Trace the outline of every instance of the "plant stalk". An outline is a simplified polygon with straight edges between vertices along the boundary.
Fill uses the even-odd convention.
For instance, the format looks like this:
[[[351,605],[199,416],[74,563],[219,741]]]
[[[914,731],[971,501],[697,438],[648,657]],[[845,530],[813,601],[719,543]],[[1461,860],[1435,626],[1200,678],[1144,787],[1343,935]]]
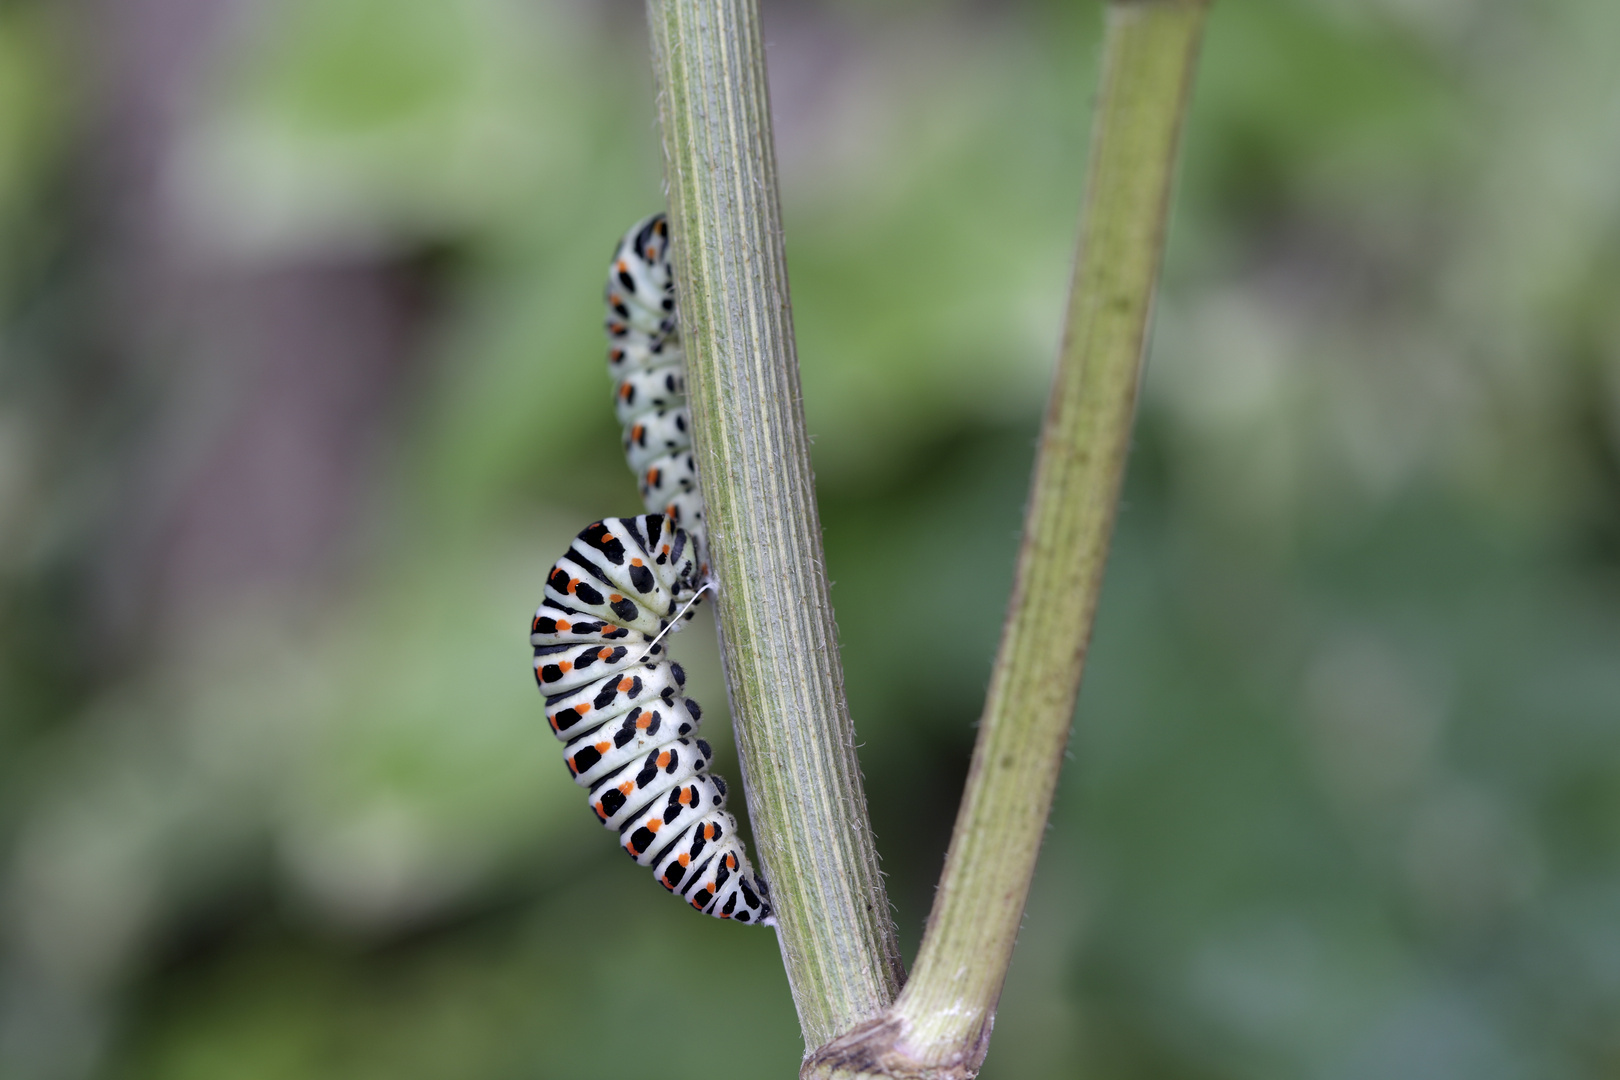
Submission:
[[[986,1053],[995,1010],[1011,958],[1065,751],[1100,589],[1130,440],[1147,331],[1163,249],[1174,164],[1207,5],[1203,0],[1118,0],[1108,5],[1101,83],[1095,116],[1086,198],[1062,346],[1039,447],[1013,593],[949,854],[914,971],[893,1009],[812,1054],[803,1076],[953,1078],[975,1076]]]
[[[867,814],[828,591],[794,341],[759,19],[754,0],[647,0],[696,458],[706,505],[723,659],[753,829],[776,912],[780,945],[807,1049],[881,1013],[894,999],[904,974]]]

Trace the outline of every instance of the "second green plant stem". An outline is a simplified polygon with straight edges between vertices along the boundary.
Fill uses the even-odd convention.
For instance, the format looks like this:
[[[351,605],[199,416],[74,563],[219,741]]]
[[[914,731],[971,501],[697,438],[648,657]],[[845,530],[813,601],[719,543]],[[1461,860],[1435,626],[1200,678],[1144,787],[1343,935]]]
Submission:
[[[950,1080],[974,1076],[983,1060],[1060,772],[1101,586],[1133,424],[1142,359],[1161,258],[1179,135],[1205,16],[1204,0],[1118,0],[1109,7],[1082,229],[1062,346],[1037,458],[1016,579],[965,792],[929,923],[912,977],[891,1010],[812,1054],[802,1075],[814,1077],[902,1077]]]

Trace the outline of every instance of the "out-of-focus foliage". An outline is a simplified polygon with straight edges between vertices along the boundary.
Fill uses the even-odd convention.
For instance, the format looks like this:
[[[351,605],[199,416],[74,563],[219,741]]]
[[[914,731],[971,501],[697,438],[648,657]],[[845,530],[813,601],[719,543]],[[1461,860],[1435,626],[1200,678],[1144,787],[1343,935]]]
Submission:
[[[789,1076],[801,1046],[772,936],[691,916],[615,852],[564,775],[529,679],[523,629],[549,564],[580,525],[637,505],[608,406],[599,327],[602,264],[621,229],[660,202],[657,146],[639,5],[475,0],[10,0],[0,12],[0,1074],[23,1078]],[[1135,456],[1064,782],[985,1077],[1596,1078],[1620,1067],[1620,187],[1620,8],[1603,0],[1512,6],[1475,0],[1224,0],[1216,5],[1193,109]],[[914,949],[942,857],[1005,598],[1079,201],[1100,12],[1092,4],[764,4],[795,309],[832,579],[869,796],[903,940]],[[730,744],[712,629],[701,623],[675,641],[722,746]]]

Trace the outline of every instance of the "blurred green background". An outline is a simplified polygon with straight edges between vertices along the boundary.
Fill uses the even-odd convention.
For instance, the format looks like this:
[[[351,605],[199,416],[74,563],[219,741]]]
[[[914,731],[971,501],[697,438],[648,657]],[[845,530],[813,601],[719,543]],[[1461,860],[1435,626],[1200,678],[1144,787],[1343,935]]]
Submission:
[[[692,916],[619,855],[565,775],[529,675],[525,629],[549,564],[583,523],[639,505],[618,445],[602,358],[600,282],[614,239],[662,199],[642,9],[625,0],[0,0],[0,1077],[243,1080],[792,1076],[802,1048],[773,935]],[[1062,788],[984,1077],[1483,1079],[1620,1077],[1620,64],[1620,8],[1607,0],[1219,0],[1196,89],[1128,489]],[[787,241],[827,548],[871,807],[906,955],[914,952],[942,858],[1005,599],[1075,230],[1101,17],[1096,3],[764,2]],[[737,775],[711,627],[702,622],[676,640],[730,777]]]

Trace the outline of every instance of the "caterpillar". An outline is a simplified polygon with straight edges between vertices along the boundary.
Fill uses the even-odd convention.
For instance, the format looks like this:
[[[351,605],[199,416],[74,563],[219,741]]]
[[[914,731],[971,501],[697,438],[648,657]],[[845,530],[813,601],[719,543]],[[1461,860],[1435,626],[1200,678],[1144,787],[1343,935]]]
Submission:
[[[766,884],[750,866],[733,816],[725,809],[726,783],[708,770],[713,750],[696,733],[702,718],[698,703],[684,696],[685,672],[664,654],[663,638],[687,621],[707,584],[702,505],[692,458],[666,221],[659,213],[628,231],[615,253],[606,288],[609,365],[628,458],[650,512],[636,517],[603,519],[582,530],[548,575],[543,600],[531,623],[535,678],[545,696],[546,721],[563,745],[564,762],[575,782],[588,789],[588,804],[605,827],[616,830],[627,854],[698,911],[744,923],[775,924]]]

